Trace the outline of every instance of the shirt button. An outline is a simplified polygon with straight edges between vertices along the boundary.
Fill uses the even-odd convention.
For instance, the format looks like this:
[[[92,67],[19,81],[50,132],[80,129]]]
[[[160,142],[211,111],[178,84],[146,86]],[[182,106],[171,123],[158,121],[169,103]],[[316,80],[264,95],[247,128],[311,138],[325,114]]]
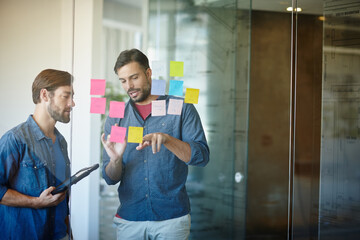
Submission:
[[[144,160],[144,163],[148,162],[146,161],[148,160]]]
[[[145,178],[145,181],[147,181],[147,178]]]
[[[148,198],[148,194],[146,194],[145,197]]]

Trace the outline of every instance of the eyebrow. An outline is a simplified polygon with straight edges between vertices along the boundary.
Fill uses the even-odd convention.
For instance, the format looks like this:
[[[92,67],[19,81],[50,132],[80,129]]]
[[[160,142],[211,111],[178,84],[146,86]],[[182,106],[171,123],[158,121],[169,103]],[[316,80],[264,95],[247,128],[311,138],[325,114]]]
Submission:
[[[72,95],[70,94],[74,95],[75,94],[74,91],[65,91],[62,93],[67,94]]]
[[[138,75],[139,75],[139,73],[135,73],[131,75],[127,78],[132,78]],[[119,78],[119,80],[127,80],[124,78]]]

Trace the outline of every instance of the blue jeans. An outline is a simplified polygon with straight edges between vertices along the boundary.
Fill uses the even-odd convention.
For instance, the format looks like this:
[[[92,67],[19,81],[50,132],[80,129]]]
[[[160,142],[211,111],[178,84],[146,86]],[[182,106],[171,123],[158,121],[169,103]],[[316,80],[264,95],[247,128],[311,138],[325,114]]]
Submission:
[[[177,218],[161,221],[128,221],[118,217],[114,217],[114,222],[117,228],[117,239],[122,240],[126,239],[127,240],[187,240],[189,236],[190,232],[191,222],[191,217],[189,213],[187,215]]]

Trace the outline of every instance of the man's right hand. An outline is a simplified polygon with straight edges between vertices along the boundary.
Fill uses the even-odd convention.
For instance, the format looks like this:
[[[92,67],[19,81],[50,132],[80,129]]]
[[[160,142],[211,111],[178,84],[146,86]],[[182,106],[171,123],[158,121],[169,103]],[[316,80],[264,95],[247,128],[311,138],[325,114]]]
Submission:
[[[56,188],[54,187],[49,187],[43,191],[37,199],[36,203],[35,208],[43,208],[55,206],[57,205],[65,199],[66,195],[66,191],[53,195],[51,192]]]
[[[9,188],[1,200],[0,203],[1,204],[14,207],[22,207],[38,209],[43,208],[55,206],[57,205],[65,199],[66,195],[66,191],[64,192],[53,195],[52,194],[51,192],[56,188],[54,187],[49,187],[42,192],[39,197],[35,197],[23,194],[17,191]]]
[[[126,138],[123,143],[119,143],[111,142],[110,139],[110,133],[105,141],[105,134],[103,133],[101,137],[101,141],[103,146],[109,157],[111,161],[115,163],[119,161],[122,161],[122,157],[124,153],[127,143]]]

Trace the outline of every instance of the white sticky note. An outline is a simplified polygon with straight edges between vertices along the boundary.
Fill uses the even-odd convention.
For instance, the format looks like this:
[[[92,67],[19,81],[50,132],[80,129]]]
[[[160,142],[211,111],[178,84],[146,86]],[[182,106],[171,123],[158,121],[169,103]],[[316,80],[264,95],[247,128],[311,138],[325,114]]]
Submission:
[[[173,115],[181,115],[183,104],[183,100],[179,99],[170,99],[169,102],[168,108],[168,112],[166,113]]]
[[[152,116],[162,116],[166,115],[166,104],[165,100],[155,100],[157,101],[152,101],[152,113],[151,111]]]
[[[152,65],[151,68],[152,72],[152,76],[155,78],[159,78],[161,77],[165,78],[166,76],[166,66],[165,61],[152,61]]]

